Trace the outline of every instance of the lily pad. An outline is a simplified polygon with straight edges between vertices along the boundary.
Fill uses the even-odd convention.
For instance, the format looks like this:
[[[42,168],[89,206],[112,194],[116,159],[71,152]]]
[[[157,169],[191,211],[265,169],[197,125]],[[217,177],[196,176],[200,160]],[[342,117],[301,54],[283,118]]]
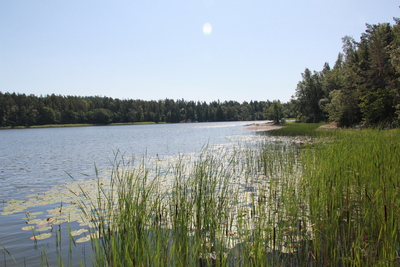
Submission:
[[[80,230],[76,230],[71,232],[71,236],[76,236],[80,235],[85,232],[89,232],[88,231],[87,229],[78,229]]]
[[[55,218],[52,223],[55,224],[60,224],[68,221],[62,218]]]
[[[18,205],[16,208],[15,206],[13,210],[9,210],[13,212],[11,213],[15,213],[22,212],[27,208],[25,207],[23,207]]]
[[[78,243],[82,243],[90,241],[90,236],[84,236],[86,237],[82,237],[76,240],[75,242]]]
[[[34,224],[38,225],[47,224],[47,221],[46,220],[36,219],[32,219],[34,220],[29,220],[28,223],[30,224]]]
[[[22,227],[22,230],[26,231],[34,229],[34,226],[31,225],[29,226]]]
[[[42,234],[33,236],[29,239],[34,240],[43,240],[51,237],[52,234],[50,233],[44,233]]]
[[[34,213],[29,213],[30,216],[36,216],[41,214],[44,212],[32,212]]]
[[[34,216],[28,215],[27,216],[20,218],[23,220],[31,220],[36,218],[38,216]]]
[[[48,226],[46,226],[36,229],[36,231],[42,232],[50,230],[52,227]]]

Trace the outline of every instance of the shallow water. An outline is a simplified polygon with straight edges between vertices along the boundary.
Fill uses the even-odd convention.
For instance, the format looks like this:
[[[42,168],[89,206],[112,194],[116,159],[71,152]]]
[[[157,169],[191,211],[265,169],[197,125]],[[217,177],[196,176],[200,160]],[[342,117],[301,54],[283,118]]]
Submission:
[[[59,255],[67,265],[71,261],[75,266],[81,261],[85,265],[90,265],[90,243],[80,243],[73,247],[72,251],[78,251],[70,255],[68,227],[74,228],[74,223],[53,224],[52,229],[43,230],[34,234],[51,233],[51,237],[43,240],[31,241],[32,231],[21,229],[30,224],[27,213],[43,212],[36,217],[44,220],[51,214],[51,210],[58,210],[60,203],[56,201],[50,201],[46,206],[34,206],[24,210],[25,200],[35,198],[44,199],[51,194],[42,194],[48,191],[54,191],[63,184],[75,181],[69,175],[84,181],[95,178],[95,166],[102,174],[111,169],[116,153],[122,154],[127,159],[136,158],[139,163],[144,158],[167,157],[200,152],[204,147],[232,147],[238,144],[251,143],[264,137],[244,128],[249,122],[223,122],[215,123],[171,124],[149,125],[109,126],[66,128],[22,129],[0,131],[0,199],[1,203],[0,210],[3,214],[7,210],[8,204],[13,199],[20,201],[21,210],[8,215],[0,215],[0,244],[4,245],[17,261],[20,266],[37,266],[41,264],[40,256],[44,247],[50,266],[56,265]],[[5,250],[1,250],[4,258],[0,260],[0,265],[17,266]],[[61,237],[61,248],[56,246],[56,239]],[[50,227],[51,222],[47,222],[45,226]],[[86,235],[82,233],[78,238]]]

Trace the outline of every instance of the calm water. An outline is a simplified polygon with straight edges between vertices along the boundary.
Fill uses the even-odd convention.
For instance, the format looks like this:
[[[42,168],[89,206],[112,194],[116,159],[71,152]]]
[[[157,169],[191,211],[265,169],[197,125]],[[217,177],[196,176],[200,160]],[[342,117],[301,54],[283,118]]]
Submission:
[[[0,205],[0,213],[10,199],[19,199],[23,200],[26,196],[43,192],[72,180],[66,172],[79,179],[86,178],[81,174],[90,175],[85,179],[94,178],[95,166],[100,170],[106,170],[111,168],[111,163],[117,150],[129,158],[133,156],[136,158],[151,157],[159,155],[173,155],[199,152],[205,145],[212,146],[233,146],[239,143],[248,142],[260,138],[254,131],[245,130],[244,126],[252,122],[225,122],[221,123],[166,124],[152,125],[108,126],[65,128],[0,130],[0,201],[4,204]],[[50,266],[57,266],[57,253],[68,253],[55,247],[52,241],[46,240],[36,243],[30,239],[32,232],[20,230],[25,226],[24,211],[10,215],[0,215],[0,244],[4,245],[16,259],[20,266],[38,266],[41,262],[37,259],[43,246],[46,250]],[[81,260],[90,265],[88,244],[80,244],[75,248],[83,255]],[[0,265],[17,266],[0,247],[1,252]],[[55,207],[36,207],[29,212],[40,211]],[[68,235],[61,237],[68,241]],[[68,258],[68,254],[61,257]]]

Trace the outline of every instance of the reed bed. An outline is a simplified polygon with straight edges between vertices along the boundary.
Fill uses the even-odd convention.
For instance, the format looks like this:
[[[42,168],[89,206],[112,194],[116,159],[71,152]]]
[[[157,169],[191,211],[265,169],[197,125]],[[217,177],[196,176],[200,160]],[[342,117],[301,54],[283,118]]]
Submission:
[[[273,138],[254,146],[237,147],[233,149],[205,149],[197,156],[181,156],[167,163],[161,160],[152,161],[143,160],[140,165],[125,161],[124,157],[116,157],[111,179],[97,179],[95,194],[88,192],[87,187],[82,186],[80,192],[73,191],[83,213],[83,219],[90,221],[89,235],[93,252],[91,263],[95,266],[400,266],[400,260],[400,189],[400,131],[396,129],[383,131],[370,129],[327,131],[316,130],[318,125],[289,124],[285,131],[270,132],[271,135],[306,135],[307,142],[289,142]]]
[[[217,153],[204,150],[200,156],[188,161],[183,157],[171,164],[168,170],[143,164],[132,166],[121,161],[116,164],[109,184],[98,183],[98,195],[82,208],[95,224],[91,231],[94,254],[93,263],[98,266],[269,266],[299,265],[302,259],[307,259],[306,252],[298,249],[300,242],[305,242],[307,227],[301,229],[303,208],[298,205],[297,196],[292,193],[297,191],[299,166],[297,162],[298,150],[295,146],[272,143],[263,143],[259,148],[244,148]]]
[[[386,131],[366,129],[366,130],[351,130],[341,131],[332,136],[333,142],[322,144],[313,149],[306,149],[302,155],[303,177],[301,182],[303,198],[309,205],[310,219],[312,223],[313,256],[318,265],[353,266],[399,266],[400,244],[399,240],[400,230],[399,210],[400,206],[400,133],[398,129]]]

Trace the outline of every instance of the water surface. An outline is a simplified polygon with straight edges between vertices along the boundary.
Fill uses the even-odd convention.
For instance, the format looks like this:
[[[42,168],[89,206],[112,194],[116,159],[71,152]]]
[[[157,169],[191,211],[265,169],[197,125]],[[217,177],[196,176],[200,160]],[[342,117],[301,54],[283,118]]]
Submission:
[[[252,142],[262,137],[258,135],[253,131],[246,130],[244,126],[252,122],[221,122],[214,123],[172,124],[109,126],[58,128],[20,129],[0,131],[0,199],[3,203],[0,208],[0,213],[11,199],[23,200],[29,195],[43,193],[62,184],[73,181],[67,173],[78,179],[91,179],[95,177],[95,167],[101,171],[109,170],[116,153],[124,154],[128,158],[136,157],[139,161],[145,157],[171,156],[181,154],[197,153],[206,146],[211,147],[230,147],[240,144]],[[68,253],[55,247],[55,237],[35,242],[29,239],[33,234],[29,231],[21,231],[22,227],[26,226],[25,219],[26,215],[25,210],[11,215],[0,215],[0,243],[5,246],[16,259],[21,266],[36,266],[40,263],[38,256],[44,246],[51,266],[57,265],[57,253]],[[80,244],[75,249],[81,253],[81,261],[90,264],[88,244]],[[50,205],[30,208],[29,212],[44,212],[49,209],[58,209],[57,205]],[[7,267],[15,265],[6,252],[2,251],[6,260],[0,260],[0,265],[7,263]],[[68,245],[68,232],[64,229],[62,237]],[[70,259],[76,265],[78,259]],[[65,260],[69,255],[61,255]],[[61,229],[53,229],[52,233],[56,232]]]

